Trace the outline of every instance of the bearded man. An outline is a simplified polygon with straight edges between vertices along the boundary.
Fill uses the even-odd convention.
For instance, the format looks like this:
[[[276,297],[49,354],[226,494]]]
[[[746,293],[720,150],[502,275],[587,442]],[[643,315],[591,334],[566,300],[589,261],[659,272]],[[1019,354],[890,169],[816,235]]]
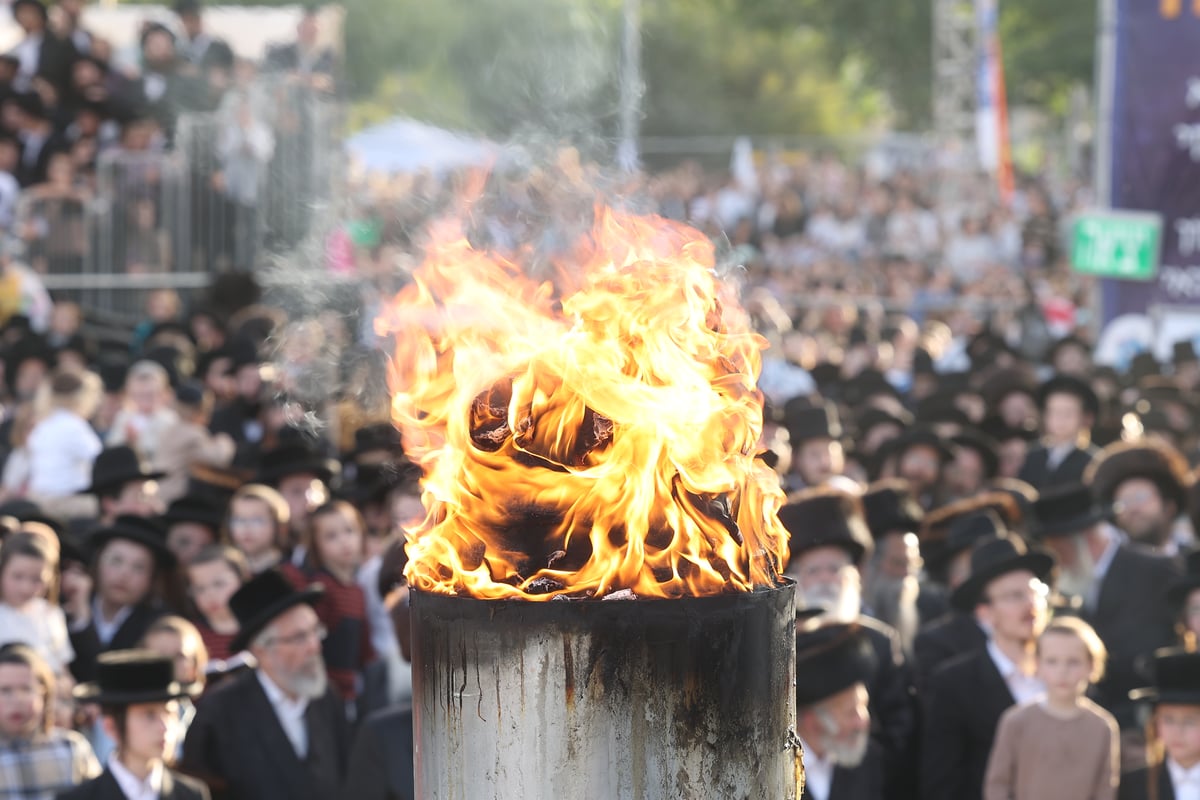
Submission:
[[[231,646],[235,652],[248,649],[259,665],[214,690],[201,704],[185,740],[181,769],[208,782],[214,798],[233,800],[320,800],[337,796],[344,776],[350,737],[343,703],[329,687],[321,647],[325,632],[311,606],[323,594],[319,585],[297,592],[280,572],[270,569],[245,584],[230,598],[230,606],[241,627]]]

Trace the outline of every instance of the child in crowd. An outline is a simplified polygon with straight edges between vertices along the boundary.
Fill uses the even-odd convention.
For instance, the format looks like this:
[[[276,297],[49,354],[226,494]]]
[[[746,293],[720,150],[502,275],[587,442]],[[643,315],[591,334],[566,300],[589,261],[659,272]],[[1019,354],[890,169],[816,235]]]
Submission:
[[[0,550],[0,643],[19,642],[29,645],[47,662],[56,675],[65,675],[75,654],[69,640],[64,612],[58,604],[55,580],[58,558],[47,544],[43,536],[30,532],[18,531],[7,538]]]
[[[1085,697],[1087,688],[1102,678],[1107,657],[1105,646],[1091,626],[1076,617],[1063,617],[1050,623],[1037,641],[1037,674],[1046,687],[1045,697],[1009,709],[1000,719],[984,786],[984,800],[1037,800],[1051,797],[1066,800],[1114,800],[1120,777],[1119,731],[1115,718]]]
[[[132,446],[149,468],[159,470],[159,451],[166,437],[173,436],[180,419],[172,406],[169,376],[165,368],[156,362],[144,360],[135,363],[130,369],[126,379],[124,405],[114,420],[106,442],[110,447],[126,444]]]
[[[212,394],[201,383],[188,381],[175,389],[175,409],[179,422],[167,437],[160,442],[157,467],[168,475],[160,482],[159,495],[167,504],[185,495],[191,467],[197,464],[218,467],[229,466],[236,452],[236,444],[229,435],[221,433],[213,434],[208,429],[214,402]]]
[[[148,651],[170,659],[174,667],[174,680],[182,686],[194,686],[203,691],[208,667],[208,655],[199,631],[192,623],[179,616],[170,615],[158,619],[147,631],[140,646]],[[195,705],[185,698],[179,704],[179,714],[178,721],[182,731],[186,731],[195,715]],[[174,755],[181,756],[182,739],[178,742],[179,748]]]
[[[316,568],[311,578],[324,586],[324,595],[315,606],[318,616],[329,633],[322,649],[332,685],[350,705],[361,689],[363,670],[374,657],[367,615],[365,594],[356,581],[356,574],[365,556],[365,526],[358,511],[346,501],[334,500],[319,507],[312,513],[305,543],[311,564]],[[308,580],[293,577],[294,582],[301,586]]]
[[[1148,765],[1122,776],[1119,800],[1184,800],[1196,796],[1200,766],[1200,653],[1168,647],[1156,652],[1148,670],[1154,677],[1153,686],[1135,690],[1130,696],[1134,699],[1150,703],[1153,711],[1147,726]]]
[[[245,558],[239,550],[228,546],[216,545],[203,549],[186,569],[191,598],[196,610],[196,626],[205,645],[208,657],[216,664],[232,657],[231,643],[239,628],[238,621],[229,606],[229,598],[250,578],[250,569]]]
[[[229,541],[244,555],[252,574],[256,575],[279,564],[284,560],[290,514],[286,500],[275,490],[262,484],[249,484],[238,489],[231,500],[227,528]]]
[[[17,643],[0,647],[0,785],[5,797],[52,800],[60,793],[99,775],[101,770],[93,750],[82,735],[72,730],[55,727],[57,684],[53,671],[32,648]]]
[[[99,393],[80,374],[60,371],[50,379],[46,392],[44,410],[30,433],[26,443],[29,467],[26,495],[35,500],[72,497],[87,488],[91,481],[92,464],[104,446],[88,422],[99,400]]]

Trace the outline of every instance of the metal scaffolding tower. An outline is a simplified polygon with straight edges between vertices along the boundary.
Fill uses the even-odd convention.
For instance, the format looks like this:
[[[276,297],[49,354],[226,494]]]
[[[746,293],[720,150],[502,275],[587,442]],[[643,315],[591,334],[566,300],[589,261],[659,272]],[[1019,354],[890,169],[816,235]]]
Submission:
[[[977,41],[974,3],[970,0],[931,0],[933,7],[933,119],[939,148],[969,163],[975,161],[975,141],[974,137],[976,102]]]

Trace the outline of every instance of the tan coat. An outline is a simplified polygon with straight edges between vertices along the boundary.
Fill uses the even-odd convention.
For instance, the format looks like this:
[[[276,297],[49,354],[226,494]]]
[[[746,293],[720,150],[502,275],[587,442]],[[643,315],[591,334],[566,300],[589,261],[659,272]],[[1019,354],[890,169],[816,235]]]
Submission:
[[[181,421],[160,440],[156,468],[168,474],[160,483],[159,495],[167,504],[186,494],[189,471],[193,465],[224,467],[230,465],[236,450],[236,445],[232,438],[225,434],[213,434],[203,425]]]

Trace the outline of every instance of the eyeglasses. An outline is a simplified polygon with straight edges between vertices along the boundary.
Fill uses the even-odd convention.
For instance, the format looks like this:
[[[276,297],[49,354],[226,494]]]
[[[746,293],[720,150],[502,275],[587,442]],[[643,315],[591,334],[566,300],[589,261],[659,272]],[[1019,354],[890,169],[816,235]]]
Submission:
[[[1049,588],[1045,583],[1035,579],[1026,588],[993,595],[988,598],[988,603],[999,605],[1017,605],[1031,600],[1036,603],[1045,603],[1049,595]]]
[[[282,637],[272,637],[265,640],[264,644],[268,646],[277,644],[289,647],[298,647],[306,644],[315,637],[316,641],[323,642],[326,638],[328,634],[327,628],[323,625],[319,625],[314,628],[301,631]]]

